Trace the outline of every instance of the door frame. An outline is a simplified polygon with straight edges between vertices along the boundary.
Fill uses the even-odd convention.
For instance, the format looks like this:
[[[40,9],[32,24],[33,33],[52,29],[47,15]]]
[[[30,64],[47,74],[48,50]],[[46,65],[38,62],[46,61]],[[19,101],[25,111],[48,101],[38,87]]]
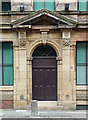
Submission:
[[[62,103],[61,89],[63,88],[61,88],[62,84],[62,61],[61,50],[59,44],[54,41],[50,41],[52,40],[48,41],[47,40],[47,45],[51,46],[56,52],[57,56],[56,58],[57,62],[57,105],[61,105]],[[34,51],[38,46],[42,45],[42,41],[38,40],[37,40],[34,42],[30,45],[29,44],[29,48],[30,48],[28,52],[27,67],[27,100],[29,105],[30,105],[32,98],[32,62],[33,58],[32,55]]]

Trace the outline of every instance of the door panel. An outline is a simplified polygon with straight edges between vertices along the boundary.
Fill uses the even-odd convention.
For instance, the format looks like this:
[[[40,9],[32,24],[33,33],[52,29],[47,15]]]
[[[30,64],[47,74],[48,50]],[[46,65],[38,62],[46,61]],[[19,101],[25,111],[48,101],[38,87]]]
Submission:
[[[57,74],[56,64],[56,60],[54,58],[52,59],[46,59],[42,58],[40,61],[40,58],[38,62],[38,58],[37,58],[33,60],[33,76],[32,91],[33,91],[32,94],[33,100],[44,101],[56,101],[57,99],[57,82],[56,78]],[[46,63],[48,64],[48,68],[47,69]],[[51,63],[51,67],[50,65]]]
[[[44,91],[43,88],[44,90],[43,79],[43,71],[44,73],[43,68],[41,72],[41,69],[33,69],[33,99],[38,100],[42,101],[40,100],[44,99]]]
[[[39,68],[38,67],[40,68],[41,66],[42,68],[47,67],[45,68],[49,67],[48,68],[52,67],[56,67],[56,58],[33,58],[33,69],[35,67]]]
[[[46,90],[45,88],[46,92],[45,90],[46,94],[46,100],[56,100],[56,69],[54,69],[54,72],[52,68],[50,69],[46,69],[46,76],[47,74],[46,79],[46,83],[45,81],[46,85],[45,84]]]

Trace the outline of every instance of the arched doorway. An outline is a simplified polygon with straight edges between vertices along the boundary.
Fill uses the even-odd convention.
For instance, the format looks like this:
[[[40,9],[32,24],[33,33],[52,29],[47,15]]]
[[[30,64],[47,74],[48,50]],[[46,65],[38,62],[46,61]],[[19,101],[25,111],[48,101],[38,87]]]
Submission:
[[[33,55],[32,71],[32,80],[33,78],[32,85],[32,98],[33,100],[44,101],[56,101],[57,99],[57,66],[56,55],[57,57],[55,50],[51,47],[47,45],[42,45],[38,47],[34,50],[32,57]]]

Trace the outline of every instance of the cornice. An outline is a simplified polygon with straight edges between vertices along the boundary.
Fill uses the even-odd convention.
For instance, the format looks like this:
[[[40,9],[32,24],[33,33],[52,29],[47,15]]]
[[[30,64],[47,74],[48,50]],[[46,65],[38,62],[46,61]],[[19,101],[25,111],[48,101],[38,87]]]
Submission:
[[[54,11],[52,12],[57,14],[58,12],[58,14],[67,15],[88,15],[88,11]],[[27,15],[31,13],[35,13],[35,11],[26,11],[22,12],[18,11],[9,11],[7,12],[0,12],[0,16],[13,15]]]

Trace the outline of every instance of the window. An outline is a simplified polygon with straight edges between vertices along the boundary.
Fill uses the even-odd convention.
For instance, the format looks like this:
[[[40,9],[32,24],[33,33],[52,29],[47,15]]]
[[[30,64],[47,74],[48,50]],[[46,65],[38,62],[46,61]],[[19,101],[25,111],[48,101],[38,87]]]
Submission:
[[[37,47],[35,51],[33,52],[33,56],[37,56],[35,57],[42,56],[40,57],[47,56],[56,56],[56,54],[55,50],[51,47],[47,45],[42,45],[38,47]]]
[[[54,11],[54,0],[34,0],[34,11],[37,11],[41,9],[45,8],[49,10]]]
[[[65,5],[65,11],[68,11],[69,9],[69,4],[67,2]]]
[[[11,2],[2,2],[2,12],[9,12],[7,11],[11,10]]]
[[[0,43],[0,85],[7,85],[5,86],[9,85],[13,85],[13,50],[12,43]]]
[[[77,105],[76,108],[76,110],[88,110],[88,105]]]
[[[79,11],[87,11],[87,0],[79,0]]]
[[[20,11],[23,12],[24,10],[24,3],[20,3]]]
[[[77,85],[83,85],[81,84],[85,85],[88,84],[88,42],[77,42]]]

